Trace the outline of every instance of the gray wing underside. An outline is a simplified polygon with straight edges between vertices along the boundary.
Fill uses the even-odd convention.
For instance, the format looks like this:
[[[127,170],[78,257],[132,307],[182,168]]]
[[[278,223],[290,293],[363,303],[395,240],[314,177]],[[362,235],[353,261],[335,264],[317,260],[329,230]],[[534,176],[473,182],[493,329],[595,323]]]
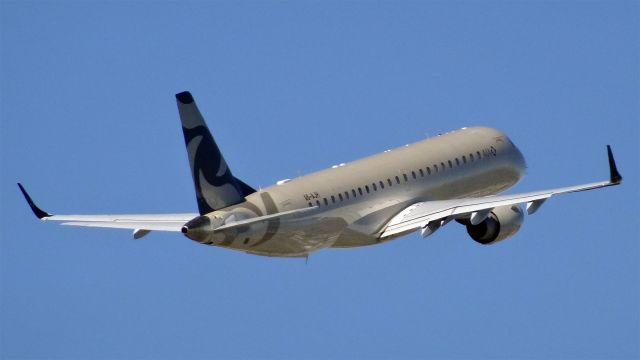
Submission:
[[[152,230],[157,231],[172,231],[179,232],[184,224],[200,214],[194,213],[164,214],[130,214],[108,215],[53,215],[44,211],[37,206],[21,184],[17,184],[34,214],[43,221],[61,221],[63,225],[91,227],[110,228],[130,229],[138,231],[146,231],[145,234]]]
[[[54,215],[47,217],[41,219],[44,221],[62,221],[62,225],[107,228],[114,228],[138,230],[149,230],[160,231],[179,232],[184,224],[198,215],[197,213],[185,213],[181,214],[142,214],[120,215]]]
[[[467,198],[452,200],[419,202],[406,208],[397,215],[384,227],[379,237],[383,238],[424,228],[434,222],[445,222],[453,219],[468,218],[483,212],[489,212],[497,207],[522,204],[526,204],[527,212],[530,215],[536,212],[545,200],[555,195],[588,190],[609,186],[618,184],[607,181],[587,184],[583,185],[532,192],[507,195],[501,195],[476,198]]]

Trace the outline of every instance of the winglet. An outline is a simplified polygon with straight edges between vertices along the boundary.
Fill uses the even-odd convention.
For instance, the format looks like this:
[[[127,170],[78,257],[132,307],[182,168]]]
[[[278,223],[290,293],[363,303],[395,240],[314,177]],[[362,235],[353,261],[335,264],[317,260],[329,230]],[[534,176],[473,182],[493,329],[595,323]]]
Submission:
[[[21,184],[20,183],[16,184],[18,185],[22,193],[34,214],[40,219],[41,219],[52,216],[52,215],[42,210],[34,203],[32,199]]]
[[[615,161],[610,145],[607,145],[608,158],[610,174],[610,182],[613,184],[618,184],[622,181],[622,177],[618,171],[616,165]]]

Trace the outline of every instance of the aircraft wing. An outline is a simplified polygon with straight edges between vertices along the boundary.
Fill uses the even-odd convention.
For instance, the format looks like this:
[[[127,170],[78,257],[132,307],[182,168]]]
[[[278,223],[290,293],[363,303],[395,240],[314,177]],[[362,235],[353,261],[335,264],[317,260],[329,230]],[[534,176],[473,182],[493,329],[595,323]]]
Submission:
[[[567,187],[524,193],[505,195],[497,195],[474,198],[463,198],[459,199],[430,201],[416,203],[404,209],[390,220],[382,229],[380,236],[382,238],[421,229],[425,230],[431,223],[436,228],[452,219],[469,218],[472,224],[477,224],[483,221],[493,209],[497,207],[521,204],[526,204],[527,213],[530,215],[536,212],[547,199],[555,195],[588,190],[617,185],[621,182],[622,178],[617,169],[610,146],[607,146],[610,175],[609,181],[597,182]]]
[[[134,238],[139,238],[145,235],[151,230],[180,232],[183,225],[190,220],[200,215],[196,213],[166,214],[141,214],[119,215],[52,215],[42,210],[37,206],[21,184],[18,185],[20,189],[31,209],[38,218],[44,221],[63,221],[62,225],[93,227],[130,229],[134,230]]]

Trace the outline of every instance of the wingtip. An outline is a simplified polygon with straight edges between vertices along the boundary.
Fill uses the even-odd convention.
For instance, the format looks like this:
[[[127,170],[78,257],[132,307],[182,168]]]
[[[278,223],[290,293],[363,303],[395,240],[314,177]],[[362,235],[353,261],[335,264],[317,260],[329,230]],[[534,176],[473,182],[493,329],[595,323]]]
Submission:
[[[24,197],[34,214],[40,219],[41,219],[52,216],[52,215],[44,211],[37,206],[29,195],[24,188],[21,183],[17,183]]]
[[[190,104],[194,102],[194,98],[193,97],[189,91],[184,91],[175,95],[177,100],[181,103],[184,104]]]
[[[614,157],[610,145],[607,145],[608,160],[609,164],[610,176],[610,182],[613,184],[619,184],[622,180],[623,179],[619,172],[618,172]]]

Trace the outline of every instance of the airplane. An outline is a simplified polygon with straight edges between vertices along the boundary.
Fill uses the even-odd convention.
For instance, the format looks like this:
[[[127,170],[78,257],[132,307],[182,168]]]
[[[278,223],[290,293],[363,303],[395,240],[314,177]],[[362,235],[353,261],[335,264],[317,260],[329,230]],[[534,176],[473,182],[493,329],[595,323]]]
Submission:
[[[347,248],[380,244],[419,230],[422,237],[428,237],[453,220],[466,227],[468,235],[482,245],[494,244],[513,236],[523,224],[524,214],[533,215],[551,196],[619,185],[623,179],[617,169],[611,147],[607,145],[609,179],[604,181],[538,191],[505,195],[500,193],[513,186],[523,177],[526,166],[522,153],[504,133],[489,127],[469,127],[443,134],[347,163],[341,163],[320,171],[292,179],[282,180],[267,188],[256,190],[234,176],[212,136],[190,92],[175,94],[196,195],[199,213],[175,214],[98,215],[53,215],[39,208],[22,185],[18,185],[33,213],[42,221],[62,221],[63,225],[131,229],[136,240],[154,231],[180,232],[198,243],[242,251],[250,254],[281,257],[307,257],[310,253],[327,248]]]

